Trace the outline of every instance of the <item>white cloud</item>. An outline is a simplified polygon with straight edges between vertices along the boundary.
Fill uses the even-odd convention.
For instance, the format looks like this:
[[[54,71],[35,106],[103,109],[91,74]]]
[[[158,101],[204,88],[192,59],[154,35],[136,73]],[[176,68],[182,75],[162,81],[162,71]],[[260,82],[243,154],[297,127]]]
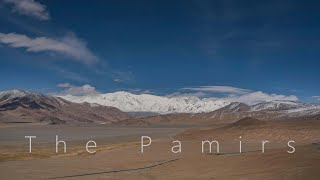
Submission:
[[[313,98],[320,101],[320,96],[312,96],[312,98]]]
[[[122,80],[118,78],[114,78],[116,79],[113,79],[113,81],[118,82],[122,82]]]
[[[13,12],[16,12],[22,15],[33,17],[40,20],[48,20],[50,19],[49,14],[46,9],[46,6],[40,3],[33,0],[5,0],[3,2],[8,3],[6,4],[11,4],[13,8]]]
[[[73,72],[61,67],[55,66],[54,67],[51,63],[50,65],[49,67],[50,71],[51,69],[57,72],[58,75],[63,77],[63,78],[78,82],[86,83],[89,82],[88,78],[84,76],[83,76],[80,74]]]
[[[182,88],[182,90],[200,91],[205,92],[211,92],[228,93],[246,93],[251,92],[251,90],[239,88],[228,86],[200,86],[198,87],[190,87]]]
[[[76,86],[69,83],[61,83],[63,84],[58,84],[57,87],[63,88],[65,89],[61,92],[57,94],[60,95],[68,95],[81,96],[97,94],[99,93],[94,87],[88,84],[86,84],[82,86]]]
[[[69,83],[60,83],[62,84],[58,84],[57,87],[66,88],[72,87],[73,86]]]
[[[98,61],[98,59],[87,47],[85,42],[78,38],[72,33],[69,34],[64,37],[59,39],[44,37],[40,37],[32,38],[22,34],[11,33],[5,34],[0,32],[0,43],[5,44],[11,47],[16,48],[26,48],[26,51],[31,52],[52,52],[68,56],[77,61],[87,64],[92,64]]]
[[[116,82],[120,83],[123,82],[129,82],[134,80],[134,76],[133,72],[129,71],[114,71],[112,77],[113,77],[113,81]]]
[[[173,97],[193,97],[202,98],[207,96],[207,94],[203,92],[186,93],[176,92],[174,92],[176,93],[172,93],[167,95],[166,96],[170,98]]]

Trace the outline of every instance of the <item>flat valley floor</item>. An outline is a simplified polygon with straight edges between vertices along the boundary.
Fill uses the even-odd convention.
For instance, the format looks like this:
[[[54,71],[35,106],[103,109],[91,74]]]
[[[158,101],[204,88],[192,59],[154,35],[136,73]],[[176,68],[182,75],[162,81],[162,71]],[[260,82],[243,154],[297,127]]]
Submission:
[[[67,180],[80,179],[131,179],[143,180],[162,179],[243,179],[320,179],[320,138],[319,122],[311,125],[295,127],[294,125],[279,129],[256,125],[249,128],[235,127],[224,129],[219,128],[201,127],[190,128],[182,127],[103,127],[91,126],[87,127],[65,126],[19,125],[2,125],[0,129],[0,143],[1,147],[0,172],[1,179],[62,179]],[[215,153],[215,146],[213,146],[212,153],[202,153],[201,140],[214,140],[217,136],[220,143],[220,154]],[[265,153],[261,153],[261,141],[256,132],[273,134],[274,139],[270,138],[270,143],[266,146]],[[67,142],[67,154],[62,154],[63,148],[59,149],[60,153],[55,154],[55,134]],[[141,135],[151,136],[153,143],[144,149],[144,154],[141,153],[140,142]],[[86,153],[85,144],[88,140],[95,140],[97,143],[96,154]],[[296,150],[292,155],[288,153],[287,139],[291,137],[291,133],[295,134],[294,138],[298,138],[294,145]],[[181,140],[182,146],[182,152],[178,154],[171,153],[172,140]],[[33,154],[28,154],[28,140],[23,137],[27,135],[36,135],[37,139],[33,140],[32,148]],[[242,135],[242,153],[239,153],[239,134]]]

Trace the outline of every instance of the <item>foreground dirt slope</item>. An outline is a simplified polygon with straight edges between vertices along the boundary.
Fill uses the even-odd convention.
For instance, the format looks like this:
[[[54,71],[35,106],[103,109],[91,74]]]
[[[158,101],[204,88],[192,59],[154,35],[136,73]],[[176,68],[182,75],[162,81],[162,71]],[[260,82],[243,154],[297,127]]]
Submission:
[[[263,140],[267,140],[272,141],[277,143],[286,142],[290,140],[294,140],[298,143],[303,144],[315,142],[320,139],[320,121],[316,120],[294,120],[272,121],[264,121],[253,118],[245,118],[230,124],[218,128],[210,126],[206,128],[196,128],[190,129],[176,136],[180,139],[191,140],[212,139],[224,141],[240,141],[239,137],[241,136],[241,140],[248,142],[260,142]]]
[[[312,180],[320,179],[320,145],[319,122],[312,120],[308,121],[274,122],[267,122],[251,118],[246,118],[232,124],[221,127],[196,128],[185,131],[174,136],[163,136],[159,138],[154,137],[151,146],[145,148],[144,153],[141,155],[140,143],[132,141],[117,145],[109,144],[97,150],[96,154],[90,155],[86,153],[76,153],[72,155],[63,155],[40,159],[7,161],[0,162],[0,170],[1,178],[8,179],[78,179],[82,180],[89,179],[131,179],[135,180],[166,179],[192,180],[197,179],[247,179],[251,180],[261,179],[280,180],[285,179]],[[209,138],[219,140],[221,146],[220,153],[206,151],[202,153],[201,141]],[[182,144],[182,152],[177,154],[171,153],[172,141],[178,139]],[[295,151],[292,155],[287,152],[289,149],[286,144],[289,138],[295,140]],[[265,138],[271,142],[266,147],[264,154],[261,150],[261,142]],[[243,143],[242,153],[239,153],[239,138],[241,134]]]
[[[128,147],[102,152],[89,156],[83,156],[61,157],[37,160],[19,161],[12,161],[0,163],[0,167],[1,177],[5,179],[49,179],[53,178],[62,179],[133,179],[141,180],[154,179],[268,179],[272,180],[283,179],[318,179],[320,175],[319,169],[320,159],[320,151],[315,145],[299,146],[295,154],[290,154],[286,153],[285,149],[277,149],[269,150],[264,154],[257,152],[244,153],[240,155],[216,155],[200,154],[198,145],[192,144],[187,145],[186,149],[181,155],[174,155],[170,153],[170,143],[154,143],[152,147],[142,155],[138,151],[138,147]],[[169,160],[176,160],[165,164],[154,167],[151,166]],[[150,166],[150,168],[143,169]]]

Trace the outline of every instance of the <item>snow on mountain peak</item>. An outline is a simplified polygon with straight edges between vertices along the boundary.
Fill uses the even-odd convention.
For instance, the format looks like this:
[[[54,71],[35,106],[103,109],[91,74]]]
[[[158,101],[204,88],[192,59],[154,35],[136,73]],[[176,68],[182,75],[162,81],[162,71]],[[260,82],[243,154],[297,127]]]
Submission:
[[[228,105],[231,103],[229,102],[220,100],[206,99],[200,99],[196,97],[169,97],[159,96],[148,94],[142,94],[138,95],[127,92],[121,91],[116,92],[104,94],[100,94],[84,96],[74,96],[70,95],[60,96],[60,97],[73,102],[79,103],[86,102],[90,103],[94,103],[102,105],[115,107],[123,111],[128,112],[151,112],[163,114],[174,113],[193,113],[210,112]]]
[[[286,101],[280,100],[282,101],[276,100],[272,100],[274,101],[267,101],[261,102],[252,106],[251,107],[251,111],[271,110],[287,110],[299,108],[303,108],[311,105],[295,101]]]
[[[23,98],[27,98],[31,100],[38,101],[46,101],[55,102],[61,105],[64,105],[64,102],[60,99],[56,97],[48,95],[38,93],[34,93],[29,91],[21,90],[8,90],[6,91],[0,91],[0,104],[2,104],[14,100]]]
[[[27,96],[25,95],[32,94],[30,92],[21,90],[9,90],[7,91],[0,91],[0,99],[4,97],[8,98],[12,99],[10,98],[22,97]]]

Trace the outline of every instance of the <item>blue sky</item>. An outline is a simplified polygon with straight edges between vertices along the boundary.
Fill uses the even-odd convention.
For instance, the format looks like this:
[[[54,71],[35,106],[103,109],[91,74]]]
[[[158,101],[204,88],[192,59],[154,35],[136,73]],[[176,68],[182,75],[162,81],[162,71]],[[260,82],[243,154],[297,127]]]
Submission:
[[[231,92],[217,91],[217,86],[235,87],[250,90],[250,92],[261,91],[269,94],[296,95],[301,101],[316,102],[320,95],[320,33],[320,3],[316,1],[297,1],[293,0],[283,1],[235,1],[229,0],[203,1],[124,1],[120,0],[108,1],[62,1],[2,0],[0,4],[0,89],[24,89],[46,93],[58,92],[71,88],[83,87],[88,84],[93,91],[110,92],[121,90],[136,92],[150,92],[161,95],[176,93],[193,93],[210,92],[216,95],[235,95]],[[199,88],[204,86],[211,86],[211,91]]]

